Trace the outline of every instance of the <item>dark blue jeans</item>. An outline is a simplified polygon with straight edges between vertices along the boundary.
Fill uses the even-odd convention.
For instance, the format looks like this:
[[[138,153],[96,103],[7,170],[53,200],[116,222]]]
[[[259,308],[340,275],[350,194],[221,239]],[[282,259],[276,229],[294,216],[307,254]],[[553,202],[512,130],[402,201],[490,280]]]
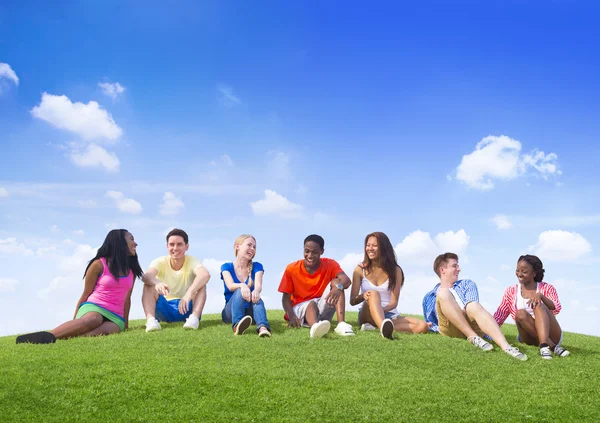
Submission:
[[[224,323],[231,323],[233,328],[246,314],[252,317],[257,326],[257,331],[261,327],[266,327],[270,332],[270,327],[267,319],[265,306],[263,300],[261,299],[256,303],[246,302],[241,295],[241,290],[237,289],[232,295],[222,311],[222,319]]]

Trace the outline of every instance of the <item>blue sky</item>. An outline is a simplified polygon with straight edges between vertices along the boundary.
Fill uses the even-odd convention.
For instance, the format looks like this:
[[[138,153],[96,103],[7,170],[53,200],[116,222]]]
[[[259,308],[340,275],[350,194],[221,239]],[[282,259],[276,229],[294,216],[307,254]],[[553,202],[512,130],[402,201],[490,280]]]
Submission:
[[[142,266],[165,252],[164,233],[178,226],[190,233],[190,253],[202,260],[211,272],[207,312],[219,312],[224,303],[218,265],[233,258],[232,243],[241,232],[255,234],[259,260],[265,265],[265,298],[268,308],[281,308],[277,285],[286,264],[301,258],[303,238],[313,232],[325,236],[327,256],[338,259],[349,274],[360,259],[365,234],[378,230],[388,233],[407,276],[399,311],[419,314],[421,298],[436,282],[430,265],[437,254],[449,249],[460,253],[463,275],[478,282],[482,303],[493,313],[505,287],[517,282],[513,272],[520,253],[537,253],[545,264],[547,281],[556,285],[564,307],[559,319],[566,330],[598,335],[599,288],[592,271],[599,261],[598,146],[600,101],[599,6],[592,2],[465,2],[377,3],[319,2],[262,2],[260,7],[249,3],[215,1],[167,6],[160,2],[61,2],[60,6],[31,2],[5,2],[0,7],[0,313],[0,335],[51,327],[70,317],[82,288],[82,272],[109,229],[124,226],[136,236]],[[140,283],[134,291],[132,317],[142,317]]]

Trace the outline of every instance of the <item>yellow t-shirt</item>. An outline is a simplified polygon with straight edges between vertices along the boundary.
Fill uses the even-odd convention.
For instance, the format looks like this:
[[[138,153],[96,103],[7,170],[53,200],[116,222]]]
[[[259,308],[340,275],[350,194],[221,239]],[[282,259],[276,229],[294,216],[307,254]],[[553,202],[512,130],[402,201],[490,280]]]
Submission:
[[[157,278],[162,282],[169,286],[170,294],[166,296],[166,300],[178,299],[182,298],[195,279],[195,274],[194,270],[202,264],[194,257],[186,255],[185,258],[184,264],[180,270],[174,271],[170,264],[170,257],[168,256],[159,257],[151,262],[150,267],[154,268],[158,271]]]

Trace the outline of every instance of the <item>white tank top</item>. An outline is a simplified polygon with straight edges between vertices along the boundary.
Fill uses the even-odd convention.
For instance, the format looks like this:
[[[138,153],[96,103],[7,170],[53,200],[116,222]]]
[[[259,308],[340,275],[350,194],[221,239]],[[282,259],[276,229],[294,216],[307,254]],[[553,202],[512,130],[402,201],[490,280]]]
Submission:
[[[517,310],[523,309],[527,311],[534,318],[534,314],[533,309],[526,303],[530,300],[528,299],[527,299],[522,296],[520,284],[517,284],[516,287],[517,292],[516,299],[516,306]],[[536,292],[538,292],[539,283],[538,285],[536,282]]]
[[[381,300],[382,307],[386,307],[391,301],[392,291],[389,290],[389,278],[382,284],[378,286],[374,284],[366,278],[364,268],[363,270],[363,277],[361,281],[361,294],[364,294],[367,290],[373,290],[379,292]],[[389,311],[397,314],[397,309],[394,309]]]

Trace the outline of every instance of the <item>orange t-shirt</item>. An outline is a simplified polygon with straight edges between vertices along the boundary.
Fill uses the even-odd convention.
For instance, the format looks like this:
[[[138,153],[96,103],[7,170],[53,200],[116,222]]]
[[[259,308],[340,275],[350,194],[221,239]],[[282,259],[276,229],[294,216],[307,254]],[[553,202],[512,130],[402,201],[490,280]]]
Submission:
[[[308,300],[321,297],[327,286],[342,270],[338,263],[334,259],[321,258],[321,262],[315,273],[310,274],[306,271],[303,259],[290,264],[286,268],[279,286],[278,291],[284,293],[291,294],[291,300],[293,306]]]

